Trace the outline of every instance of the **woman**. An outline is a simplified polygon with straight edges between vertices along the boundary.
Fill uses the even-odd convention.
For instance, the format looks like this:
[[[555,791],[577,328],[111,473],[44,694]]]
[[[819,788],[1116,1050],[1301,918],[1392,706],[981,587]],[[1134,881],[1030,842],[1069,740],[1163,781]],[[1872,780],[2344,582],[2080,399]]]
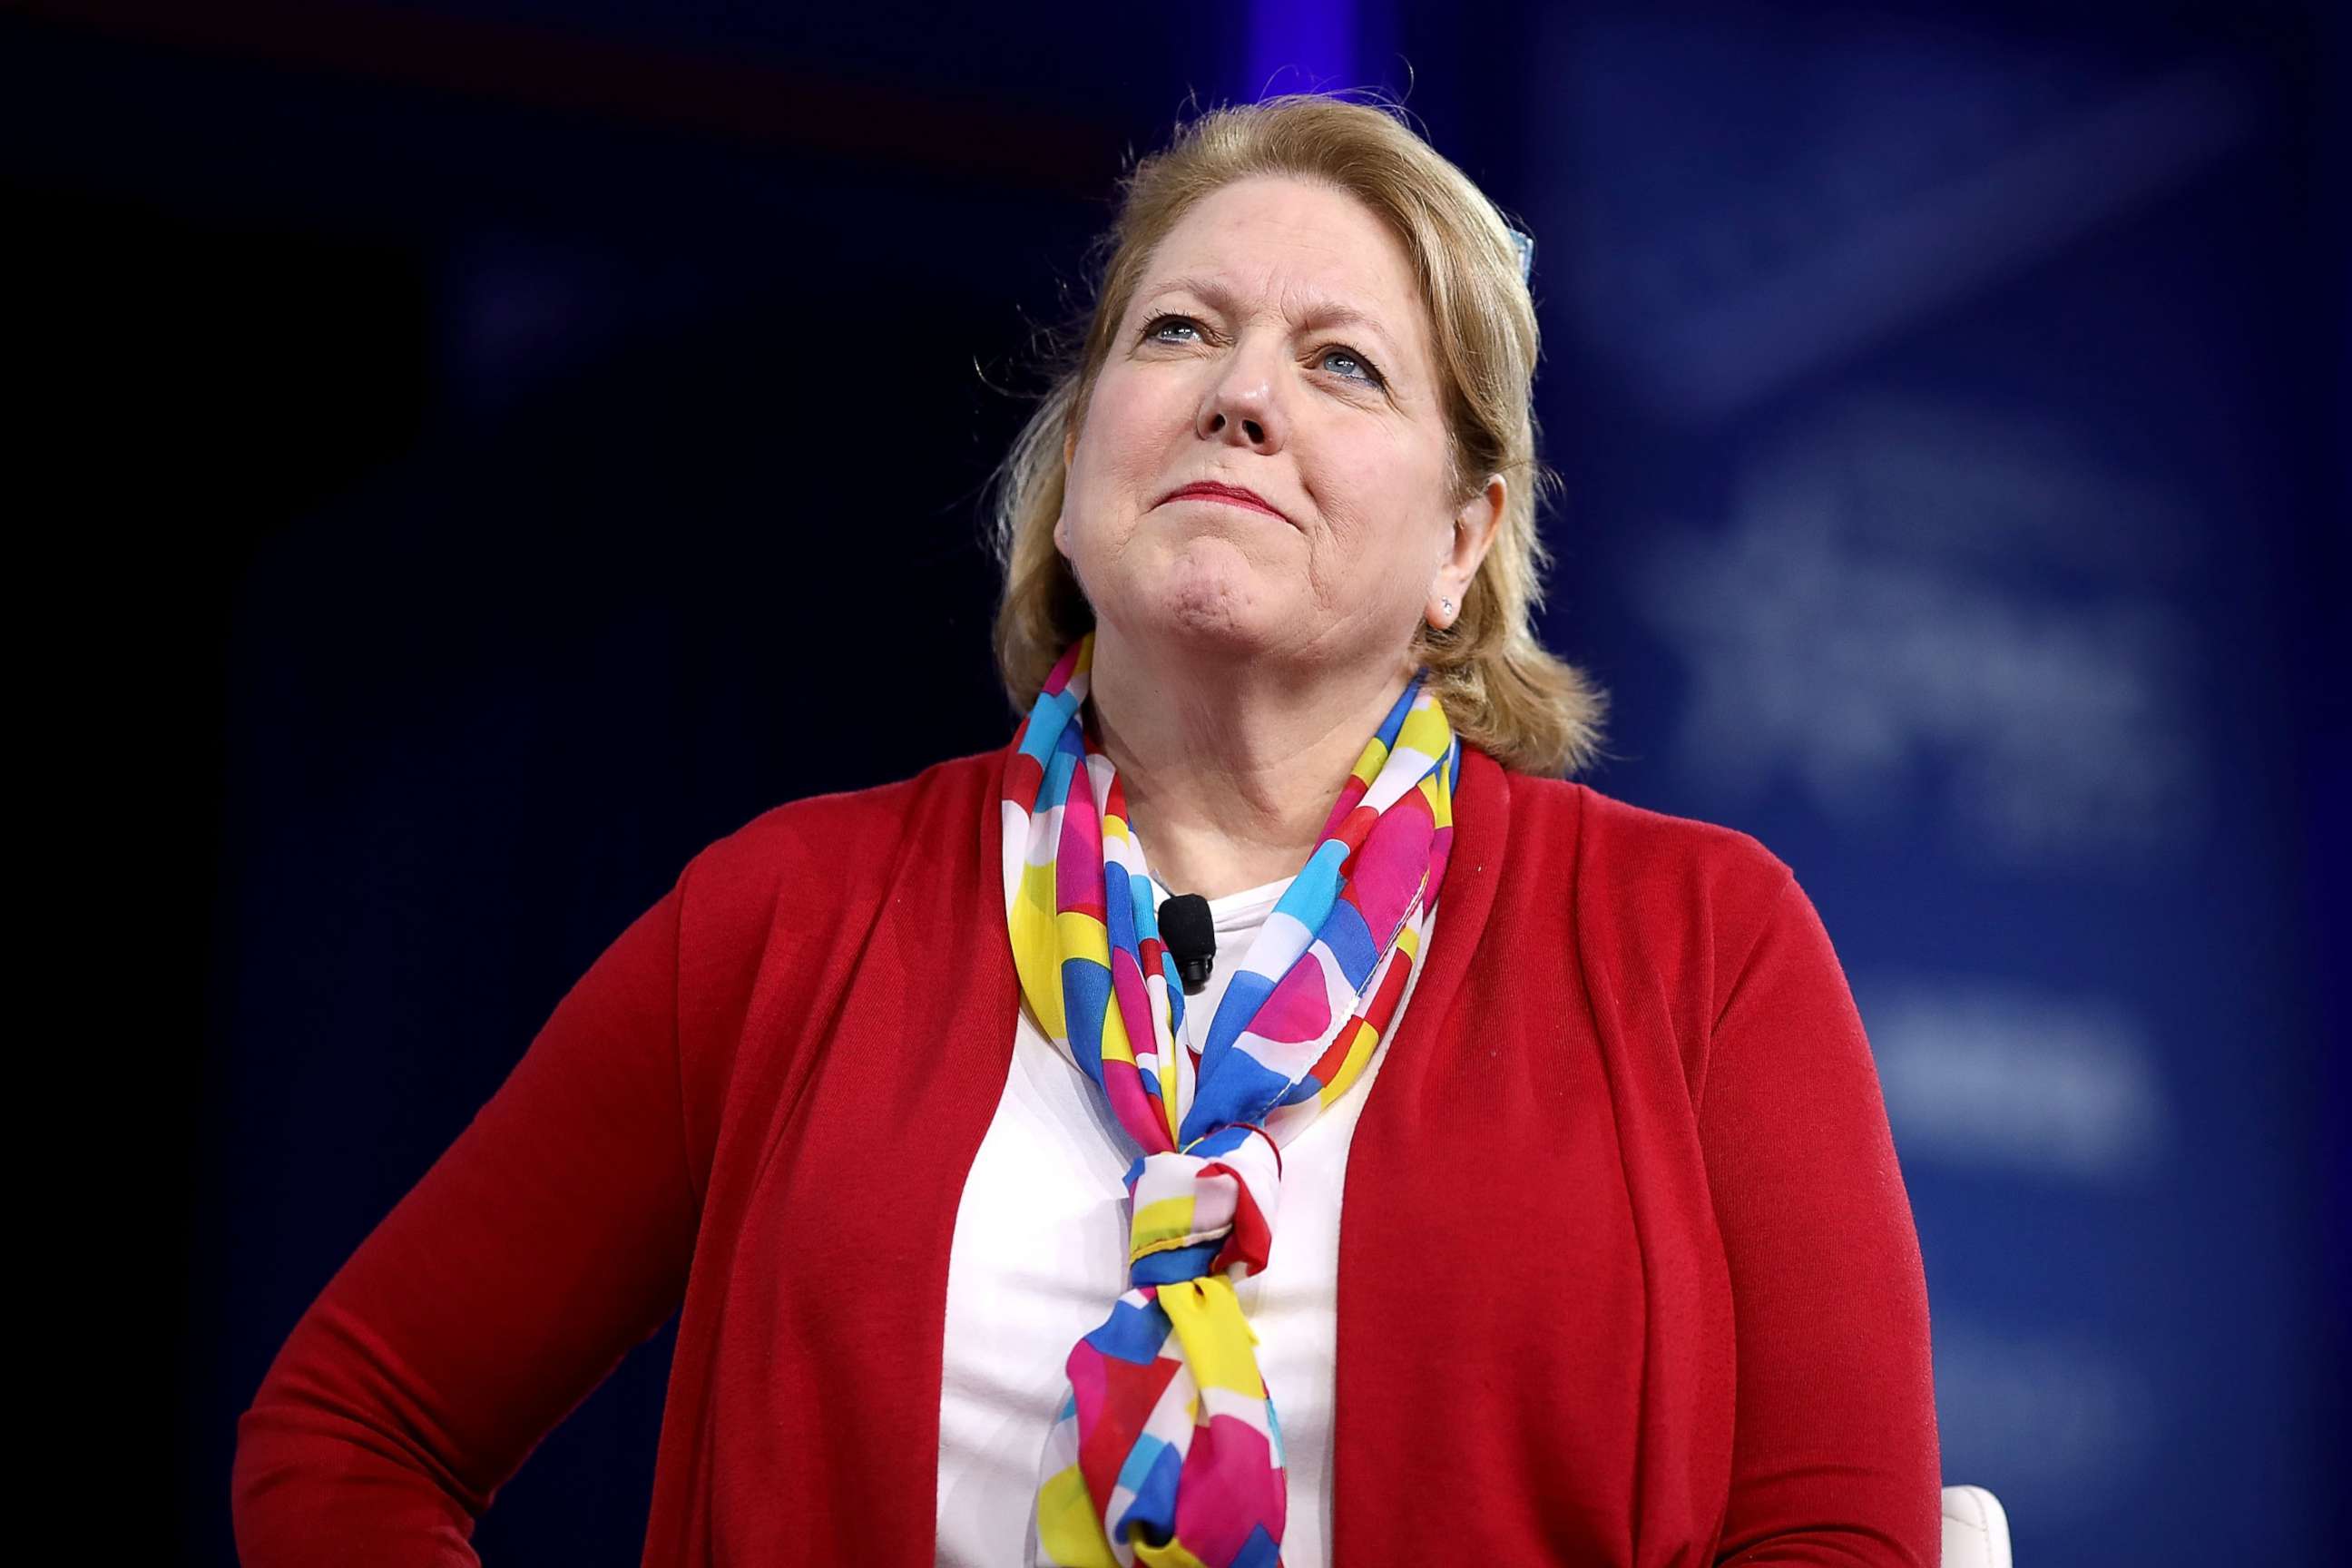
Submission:
[[[1598,696],[1535,642],[1534,317],[1513,235],[1465,176],[1377,108],[1304,97],[1209,114],[1130,177],[1088,333],[1007,464],[999,661],[1025,721],[1006,751],[943,763],[905,784],[789,804],[704,852],[568,995],[509,1080],[298,1324],[239,1428],[236,1523],[247,1563],[466,1561],[471,1521],[529,1451],[627,1352],[683,1308],[644,1560],[890,1563],[1934,1563],[1938,1482],[1922,1265],[1866,1044],[1826,935],[1786,868],[1742,835],[1626,807],[1558,777],[1592,751]],[[1216,948],[1207,978],[1180,971],[1159,930],[1171,891],[1206,897]]]

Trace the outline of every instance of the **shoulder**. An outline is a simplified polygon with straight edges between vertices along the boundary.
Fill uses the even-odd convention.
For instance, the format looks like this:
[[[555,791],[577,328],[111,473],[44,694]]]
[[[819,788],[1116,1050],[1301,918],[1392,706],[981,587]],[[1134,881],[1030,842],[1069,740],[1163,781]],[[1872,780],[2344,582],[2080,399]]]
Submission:
[[[930,862],[915,868],[917,896],[906,913],[936,915],[941,889],[970,887],[981,873],[982,840],[1003,766],[1001,751],[945,761],[911,778],[868,788],[817,794],[774,806],[703,849],[688,864],[668,898],[675,912],[675,965],[681,1055],[707,1154],[740,1044],[760,1006],[787,1019],[813,1016],[825,987],[837,984],[889,900],[907,901],[908,858],[929,854]]]
[[[1789,866],[1753,836],[1729,826],[1635,806],[1580,784],[1514,774],[1509,776],[1512,858],[1528,861],[1518,879],[1529,919],[1565,921],[1590,984],[1618,998],[1647,994],[1663,998],[1688,1066],[1696,1068],[1712,1025],[1772,923],[1798,917],[1804,900]]]
[[[976,844],[976,827],[999,783],[1003,752],[992,751],[940,762],[911,778],[865,788],[813,795],[773,806],[695,855],[679,881],[682,892],[706,920],[767,911],[784,887],[836,900],[878,893],[908,846],[929,841],[937,846]]]
[[[1742,911],[1768,907],[1793,879],[1790,868],[1756,837],[1734,827],[1636,806],[1580,783],[1515,773],[1509,775],[1513,840],[1526,839],[1540,852],[1573,862],[1562,868],[1591,891],[1604,891],[1612,900],[1651,912],[1703,907],[1738,919]]]

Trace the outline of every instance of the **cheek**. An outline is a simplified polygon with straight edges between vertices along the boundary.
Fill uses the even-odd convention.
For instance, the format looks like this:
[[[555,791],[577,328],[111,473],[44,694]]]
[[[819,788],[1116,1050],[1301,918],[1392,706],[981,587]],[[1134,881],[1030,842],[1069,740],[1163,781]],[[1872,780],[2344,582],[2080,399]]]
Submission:
[[[1168,440],[1165,414],[1132,381],[1107,374],[1097,384],[1070,466],[1067,521],[1077,543],[1098,539],[1107,531],[1121,535],[1131,530],[1138,504],[1135,498],[1161,467],[1160,455]]]
[[[1419,595],[1437,562],[1437,521],[1446,515],[1443,465],[1418,449],[1402,449],[1393,441],[1371,440],[1336,446],[1333,461],[1324,467],[1329,481],[1321,488],[1329,542],[1322,564],[1328,576],[1344,580],[1342,590],[1360,597],[1383,599]]]
[[[1179,378],[1164,374],[1147,375],[1134,374],[1130,368],[1108,367],[1098,379],[1093,395],[1087,426],[1104,435],[1103,447],[1115,454],[1130,450],[1139,438],[1165,437],[1171,423],[1181,424]]]

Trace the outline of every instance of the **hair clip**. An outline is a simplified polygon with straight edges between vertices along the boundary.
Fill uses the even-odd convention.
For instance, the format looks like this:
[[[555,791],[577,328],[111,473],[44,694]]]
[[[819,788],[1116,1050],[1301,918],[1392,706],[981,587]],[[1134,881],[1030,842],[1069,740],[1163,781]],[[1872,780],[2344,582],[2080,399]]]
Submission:
[[[1520,275],[1523,284],[1529,280],[1535,245],[1532,237],[1511,226],[1507,231],[1518,256]]]

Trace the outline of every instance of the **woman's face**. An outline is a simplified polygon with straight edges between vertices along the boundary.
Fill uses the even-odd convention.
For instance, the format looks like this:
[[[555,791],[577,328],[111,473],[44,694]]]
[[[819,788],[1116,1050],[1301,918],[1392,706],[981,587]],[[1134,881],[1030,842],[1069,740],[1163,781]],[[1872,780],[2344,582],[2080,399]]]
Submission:
[[[1457,607],[1502,510],[1503,479],[1495,478],[1465,507],[1448,494],[1448,443],[1425,316],[1403,244],[1355,198],[1319,184],[1265,176],[1229,184],[1198,202],[1152,255],[1069,443],[1065,505],[1054,534],[1101,622],[1125,642],[1176,658],[1207,651],[1311,665],[1402,665],[1418,622],[1449,598]],[[1199,483],[1253,491],[1265,508],[1178,491]]]

